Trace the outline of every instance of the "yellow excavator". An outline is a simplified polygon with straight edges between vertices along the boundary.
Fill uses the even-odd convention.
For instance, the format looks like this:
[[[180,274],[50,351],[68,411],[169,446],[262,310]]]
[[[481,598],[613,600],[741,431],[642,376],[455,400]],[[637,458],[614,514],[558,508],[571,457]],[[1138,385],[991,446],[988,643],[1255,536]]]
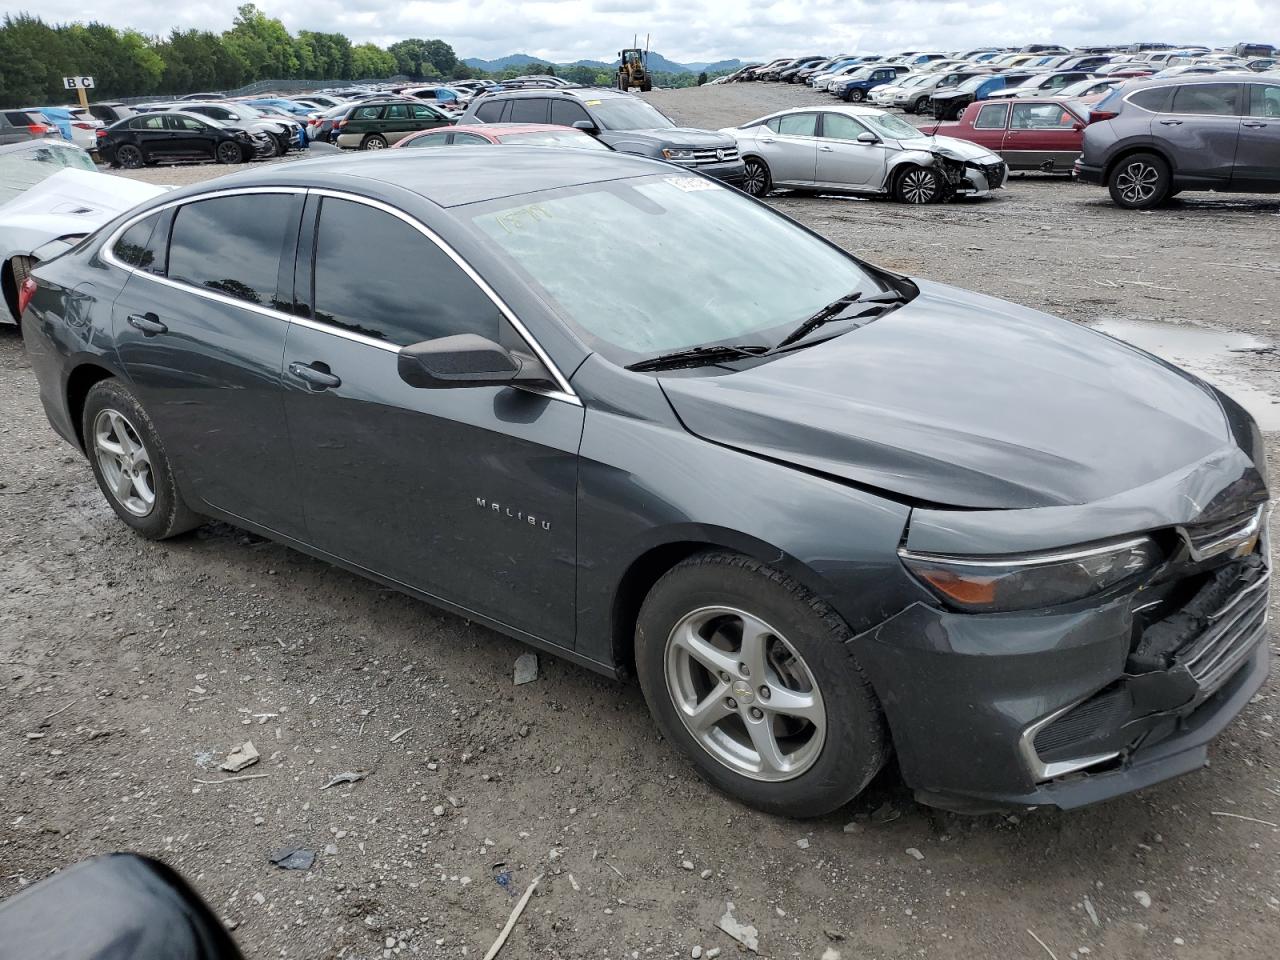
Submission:
[[[645,49],[640,49],[638,45],[620,51],[617,78],[617,85],[620,90],[627,91],[637,86],[643,93],[652,90],[652,82],[647,65],[649,38],[647,34]],[[633,44],[637,44],[639,37],[633,38]]]

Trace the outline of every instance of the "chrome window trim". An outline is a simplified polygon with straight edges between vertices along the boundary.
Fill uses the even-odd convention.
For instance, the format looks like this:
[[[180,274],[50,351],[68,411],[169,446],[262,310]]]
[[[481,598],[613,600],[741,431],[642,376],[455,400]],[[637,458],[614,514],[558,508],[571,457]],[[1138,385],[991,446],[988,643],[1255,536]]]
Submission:
[[[279,186],[247,186],[217,190],[164,202],[126,220],[110,234],[99,249],[99,256],[110,265],[154,282],[226,305],[238,307],[272,318],[398,354],[400,348],[390,343],[306,318],[286,313],[143,271],[120,260],[114,254],[114,247],[125,231],[140,221],[174,207],[221,197],[257,194],[274,194],[326,196],[363,204],[396,217],[426,237],[466,274],[490,300],[552,376],[559,389],[549,390],[521,387],[529,392],[582,407],[582,402],[554,362],[505,302],[473,268],[435,232],[405,212],[381,201],[334,189]]]
[[[1113,541],[1093,548],[1040,554],[1022,557],[1011,557],[996,555],[986,558],[978,556],[956,556],[912,551],[904,547],[899,549],[899,556],[904,559],[958,566],[1016,568],[1066,562],[1118,551],[1147,543],[1151,538],[1143,536],[1119,541]]]

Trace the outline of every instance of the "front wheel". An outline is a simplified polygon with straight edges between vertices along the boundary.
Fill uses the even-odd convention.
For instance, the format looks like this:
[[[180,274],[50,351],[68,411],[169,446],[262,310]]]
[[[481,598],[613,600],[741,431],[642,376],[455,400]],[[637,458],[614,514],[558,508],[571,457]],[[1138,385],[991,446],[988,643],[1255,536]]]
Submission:
[[[942,179],[936,171],[925,167],[911,166],[896,177],[893,192],[895,199],[900,202],[910,204],[926,204],[935,202],[940,199],[942,190]]]
[[[754,197],[764,197],[769,193],[772,187],[770,171],[764,161],[753,157],[745,161],[745,173],[743,183],[743,191]]]
[[[226,165],[240,163],[244,161],[244,155],[242,149],[237,143],[230,141],[224,141],[219,143],[215,151],[215,158],[218,163]]]
[[[849,102],[859,103],[863,101],[866,95],[864,91],[858,88],[854,88],[847,91],[844,99]]]
[[[94,475],[103,493],[118,517],[136,532],[147,539],[160,540],[185,532],[199,525],[201,518],[186,506],[176,485],[171,464],[149,417],[130,391],[116,379],[108,379],[95,384],[87,395],[82,417],[82,435]]]
[[[855,797],[881,768],[888,752],[884,720],[875,696],[848,646],[850,629],[828,606],[780,571],[741,555],[715,552],[693,556],[661,577],[642,604],[636,631],[636,668],[650,710],[662,733],[691,759],[702,778],[754,808],[779,815],[809,817],[829,813]]]
[[[1170,194],[1171,182],[1169,167],[1160,156],[1149,153],[1137,153],[1124,159],[1114,167],[1108,179],[1108,188],[1113,201],[1119,206],[1126,209],[1150,209],[1165,201]]]
[[[918,115],[922,115],[928,107],[929,99],[926,95],[921,97],[917,98],[913,105],[912,112]]]

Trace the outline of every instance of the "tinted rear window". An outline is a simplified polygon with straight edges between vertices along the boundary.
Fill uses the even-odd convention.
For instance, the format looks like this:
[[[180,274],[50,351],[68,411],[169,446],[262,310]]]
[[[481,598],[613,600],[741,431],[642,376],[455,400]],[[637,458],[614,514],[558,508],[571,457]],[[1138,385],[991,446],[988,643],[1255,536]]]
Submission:
[[[509,122],[516,123],[546,123],[548,119],[548,100],[544,98],[520,98],[512,101]]]
[[[295,236],[303,197],[291,194],[249,194],[193,202],[178,209],[171,234],[168,274],[170,278],[254,304],[277,308],[277,280],[282,252],[291,233]]]
[[[1163,112],[1166,108],[1168,99],[1173,88],[1169,87],[1157,87],[1138,91],[1128,97],[1129,102],[1139,107],[1152,112]],[[1095,109],[1102,110],[1113,109],[1110,105],[1123,97],[1123,87],[1116,89],[1102,101],[1098,105]]]
[[[491,123],[498,122],[501,116],[505,102],[500,102],[490,101],[480,105],[476,111],[476,116],[479,121],[486,123]]]

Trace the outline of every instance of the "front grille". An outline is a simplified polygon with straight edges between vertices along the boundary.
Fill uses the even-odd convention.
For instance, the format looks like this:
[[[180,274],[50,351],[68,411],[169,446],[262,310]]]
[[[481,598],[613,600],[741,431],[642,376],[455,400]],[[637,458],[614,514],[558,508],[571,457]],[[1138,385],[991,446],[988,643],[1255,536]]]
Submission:
[[[1220,520],[1183,528],[1182,532],[1194,558],[1201,560],[1213,557],[1239,546],[1258,534],[1261,528],[1264,508]]]
[[[695,165],[735,161],[739,159],[739,150],[735,147],[697,149],[693,150],[693,161]]]
[[[1073,708],[1042,729],[1035,737],[1034,744],[1037,753],[1042,759],[1049,758],[1056,752],[1068,750],[1095,736],[1110,733],[1124,719],[1130,708],[1132,702],[1124,686],[1115,686],[1103,691]]]
[[[1269,594],[1269,572],[1264,562],[1244,566],[1239,574],[1234,595],[1205,618],[1208,624],[1202,634],[1175,654],[1174,662],[1186,668],[1203,691],[1213,691],[1241,663],[1264,633],[1267,618]]]

